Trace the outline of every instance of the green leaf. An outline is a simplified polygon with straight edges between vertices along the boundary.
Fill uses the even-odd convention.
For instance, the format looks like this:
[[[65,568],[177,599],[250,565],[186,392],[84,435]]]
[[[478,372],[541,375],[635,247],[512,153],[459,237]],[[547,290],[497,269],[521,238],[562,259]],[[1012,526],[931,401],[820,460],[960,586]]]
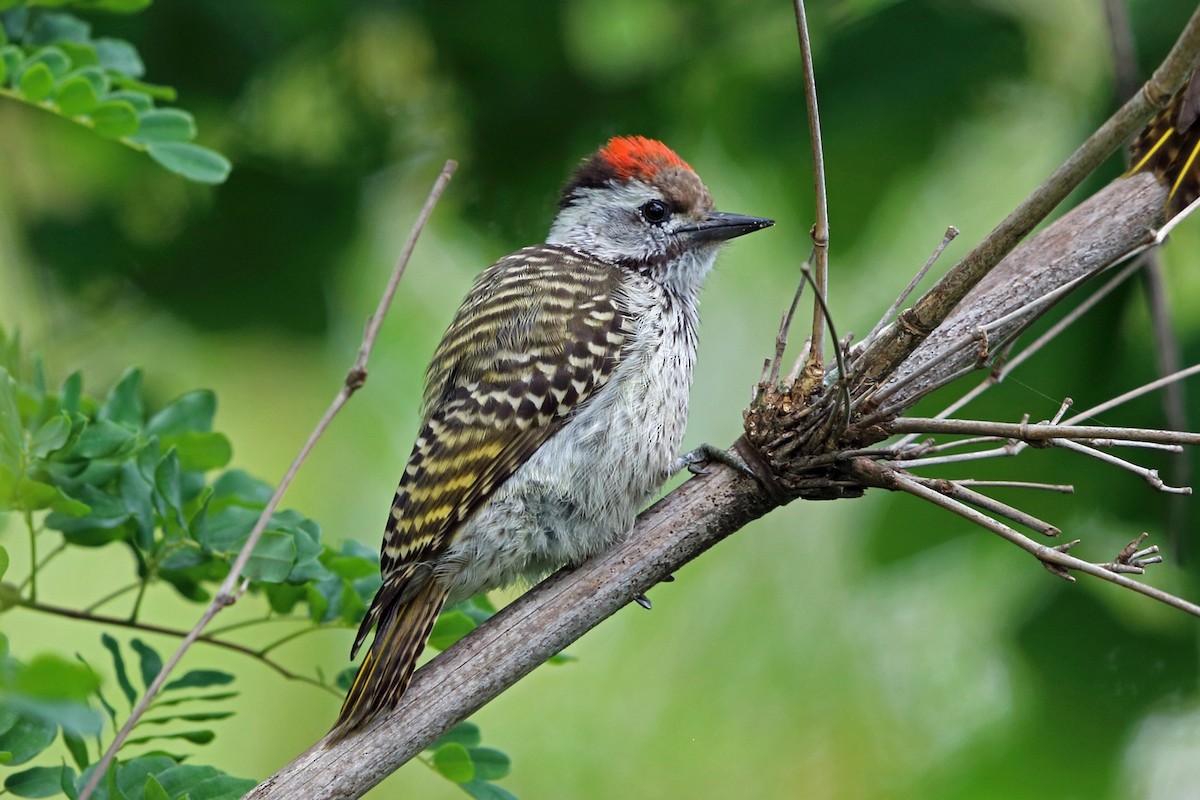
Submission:
[[[118,684],[130,705],[134,704],[138,696],[129,679],[122,654],[116,640],[105,632],[101,637],[102,644],[109,652],[113,660],[114,670]]]
[[[15,507],[35,511],[49,508],[66,515],[78,517],[86,514],[91,510],[88,506],[67,496],[57,487],[38,481],[22,477],[18,481],[13,495]]]
[[[0,60],[3,64],[3,70],[6,81],[13,81],[17,79],[24,59],[22,51],[17,47],[13,45],[6,45],[0,49]]]
[[[155,497],[159,513],[165,521],[169,520],[181,529],[186,525],[182,507],[182,495],[179,458],[175,450],[170,450],[159,462],[154,474]]]
[[[460,788],[476,800],[517,800],[516,796],[502,787],[482,780],[474,780],[460,784]]]
[[[129,102],[121,100],[113,101],[102,102],[89,115],[98,134],[106,138],[116,139],[129,136],[137,131],[139,123],[137,111]]]
[[[45,99],[52,93],[54,85],[54,76],[50,69],[43,63],[36,63],[22,72],[18,85],[20,92],[29,100],[35,102]]]
[[[188,142],[195,138],[197,131],[194,119],[187,111],[173,109],[156,109],[141,113],[139,130],[134,136],[130,137],[131,141],[146,144],[158,142]]]
[[[511,759],[507,754],[497,749],[486,747],[470,747],[468,752],[474,766],[475,776],[482,780],[494,780],[505,777],[511,770]]]
[[[232,167],[231,163],[222,155],[212,150],[191,143],[175,142],[147,144],[147,151],[152,158],[165,168],[190,180],[201,183],[214,184],[222,183],[227,179]]]
[[[208,390],[196,390],[184,394],[163,408],[150,419],[146,426],[146,432],[162,436],[180,434],[194,431],[211,432],[216,411],[217,401],[215,393]]]
[[[10,728],[0,735],[0,751],[11,753],[8,765],[13,766],[25,763],[46,749],[53,743],[57,733],[57,726],[46,720],[22,714]]]
[[[85,665],[64,659],[54,654],[41,654],[33,658],[18,671],[13,685],[17,691],[29,697],[50,700],[84,700],[99,687],[99,677]]]
[[[121,90],[108,93],[106,100],[121,100],[127,102],[135,108],[139,114],[153,109],[153,99],[147,94],[143,92],[132,90]]]
[[[185,703],[198,702],[213,703],[233,698],[238,696],[240,692],[232,691],[227,692],[218,692],[214,693],[170,698],[166,699],[158,698],[153,702],[153,708],[157,709],[167,707],[179,705]]]
[[[64,381],[59,397],[59,404],[61,409],[68,414],[74,414],[79,412],[82,392],[82,374],[77,370]]]
[[[157,100],[168,102],[174,102],[177,98],[177,93],[173,87],[147,83],[119,73],[111,73],[112,81],[118,88],[135,91]]]
[[[97,413],[97,418],[134,427],[142,426],[145,414],[142,398],[142,369],[132,368],[124,373],[119,381],[109,392],[104,403]]]
[[[88,42],[58,41],[57,46],[66,54],[74,68],[99,67],[99,61],[93,46]],[[104,84],[107,88],[107,80]]]
[[[162,437],[163,448],[174,449],[178,456],[181,467],[187,471],[208,471],[226,466],[232,458],[232,447],[227,437],[219,433],[191,431],[180,434]]]
[[[2,546],[0,546],[0,578],[3,578],[10,564],[10,559],[7,550]]]
[[[169,691],[186,688],[202,688],[210,686],[229,684],[234,680],[234,676],[228,673],[216,670],[191,670],[180,678],[168,683],[163,687],[163,691]]]
[[[70,780],[74,780],[74,770],[66,766],[55,767],[36,767],[17,773],[12,774],[7,777],[4,783],[5,790],[15,796],[25,798],[42,798],[55,796],[61,794],[65,771],[70,774]]]
[[[344,622],[350,625],[356,625],[366,614],[366,604],[353,586],[348,585],[343,587],[339,598],[340,616]]]
[[[88,23],[69,13],[53,12],[45,12],[37,16],[25,36],[25,43],[31,45],[49,45],[63,41],[79,43],[89,41],[91,34],[91,27]]]
[[[60,84],[56,92],[54,100],[61,114],[68,116],[75,116],[91,112],[99,103],[99,96],[91,81],[81,76],[76,76],[67,79]]]
[[[433,766],[444,777],[456,783],[464,783],[472,780],[475,776],[474,768],[468,750],[460,744],[453,742],[444,745],[435,750],[433,756]]]
[[[446,744],[453,743],[459,744],[466,748],[476,747],[481,744],[482,738],[479,727],[471,721],[462,721],[427,748],[427,750],[434,750]]]
[[[47,46],[35,51],[25,62],[24,68],[27,70],[37,64],[44,64],[55,79],[59,78],[67,74],[71,68],[71,61],[62,50],[53,46]]]
[[[150,5],[153,0],[91,0],[88,4],[88,9],[117,13],[130,14],[142,11]]]
[[[441,614],[434,626],[428,641],[429,646],[437,650],[445,650],[474,629],[477,625],[471,618],[461,611],[452,611]]]
[[[30,443],[29,452],[35,458],[41,459],[64,446],[70,435],[72,424],[69,415],[64,412],[51,417],[42,424],[33,435]]]
[[[89,763],[89,756],[85,739],[74,732],[63,729],[62,734],[62,738],[76,765],[81,770],[87,767]]]
[[[137,434],[131,429],[107,420],[98,419],[89,424],[83,431],[71,451],[72,455],[86,459],[97,459],[117,456],[130,452],[137,443]]]
[[[182,740],[194,744],[204,745],[212,742],[215,738],[215,733],[210,730],[192,730],[165,734],[152,735],[128,739],[126,744],[142,744],[157,740]]]
[[[211,503],[217,510],[230,505],[237,505],[260,509],[266,505],[274,491],[271,485],[240,470],[229,470],[221,475],[213,484],[214,493]]]
[[[283,532],[268,530],[263,533],[243,571],[243,576],[253,581],[261,581],[271,583],[279,583],[286,579],[296,559],[297,549],[293,536]]]
[[[172,800],[154,775],[148,775],[143,790],[143,800]]]
[[[143,76],[145,71],[144,65],[135,47],[127,41],[106,37],[102,37],[92,40],[100,65],[104,68],[135,79]]]
[[[142,719],[138,724],[152,725],[165,724],[177,721],[201,722],[221,720],[233,716],[235,712],[231,711],[214,711],[212,712],[196,712],[181,714],[173,714],[168,716]]]
[[[140,670],[143,683],[147,690],[162,670],[163,664],[161,656],[154,650],[139,639],[135,638],[130,643],[131,648],[138,654]]]

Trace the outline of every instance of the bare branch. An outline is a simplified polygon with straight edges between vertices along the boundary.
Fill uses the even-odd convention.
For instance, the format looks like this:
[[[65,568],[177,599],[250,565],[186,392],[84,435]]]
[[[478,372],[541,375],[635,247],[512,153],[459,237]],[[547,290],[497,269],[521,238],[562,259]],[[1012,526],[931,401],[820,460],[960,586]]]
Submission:
[[[803,0],[794,0],[794,9],[803,65],[803,77],[806,96],[812,158],[815,199],[815,222],[811,231],[814,248],[815,275],[814,286],[819,300],[824,301],[827,291],[829,232],[827,200],[821,131],[811,45],[805,9]],[[811,332],[810,371],[818,377],[823,370],[824,348],[824,330],[823,313],[819,304],[815,304]]]
[[[334,417],[366,379],[366,364],[385,315],[417,240],[436,204],[457,167],[456,161],[446,162],[414,224],[377,309],[368,326],[354,366],[348,374],[341,389],[303,445],[263,510],[215,597],[177,649],[167,661],[110,744],[81,793],[79,800],[87,800],[93,793],[119,749],[165,683],[169,675],[214,616],[236,600],[234,589],[248,560],[280,501],[301,466]]]
[[[188,637],[189,631],[112,616],[96,614],[89,611],[63,607],[19,598],[12,601],[15,605],[35,611],[63,617],[105,625],[128,628],[178,638]],[[217,638],[211,635],[197,636],[196,641],[233,651],[256,659],[286,679],[307,683],[326,691],[340,694],[327,685],[313,678],[293,672],[266,656],[264,652],[235,642]]]
[[[961,486],[970,486],[1004,488],[1014,488],[1051,491],[1066,494],[1074,494],[1074,486],[1067,484],[1054,484],[1034,482],[995,480],[957,479],[956,483]]]
[[[1200,13],[1198,9],[1163,63],[1139,93],[1129,100],[989,234],[893,325],[869,346],[863,357],[871,366],[863,376],[863,385],[871,385],[891,374],[900,363],[914,353],[926,337],[943,323],[964,297],[1039,223],[1081,182],[1159,109],[1184,82],[1200,53]]]
[[[1083,444],[1065,439],[1051,439],[1048,443],[1053,446],[1086,455],[1103,462],[1138,475],[1154,488],[1167,493],[1178,494],[1192,494],[1191,487],[1174,487],[1166,485],[1161,479],[1156,470],[1149,469]]]
[[[1169,444],[1190,445],[1200,445],[1200,433],[1179,432],[1156,429],[1042,423],[1034,424],[1024,424],[969,420],[950,420],[927,418],[899,417],[887,426],[893,433],[955,434],[977,436],[992,436],[1029,442],[1043,442],[1053,439],[1087,439],[1108,438]]]
[[[879,333],[891,320],[919,283],[926,275],[947,247],[959,234],[959,230],[953,226],[949,226],[938,245],[925,263],[900,293],[863,341],[864,345],[874,340]]]
[[[396,710],[359,734],[331,744],[322,740],[246,796],[248,800],[326,800],[358,797],[447,731],[525,675],[696,556],[775,505],[753,480],[727,467],[715,465],[706,476],[692,478],[642,514],[629,539],[574,569],[563,569],[536,586],[418,671]]]
[[[1074,580],[1069,571],[1074,570],[1127,588],[1200,618],[1200,606],[1158,589],[1128,578],[1124,574],[1108,569],[1106,565],[1092,563],[1070,556],[1067,552],[1078,540],[1054,547],[1045,546],[980,512],[923,485],[905,473],[889,469],[871,460],[859,458],[853,461],[852,470],[870,484],[893,490],[905,491],[949,510],[990,531],[999,535],[1035,556],[1055,574],[1068,580]]]

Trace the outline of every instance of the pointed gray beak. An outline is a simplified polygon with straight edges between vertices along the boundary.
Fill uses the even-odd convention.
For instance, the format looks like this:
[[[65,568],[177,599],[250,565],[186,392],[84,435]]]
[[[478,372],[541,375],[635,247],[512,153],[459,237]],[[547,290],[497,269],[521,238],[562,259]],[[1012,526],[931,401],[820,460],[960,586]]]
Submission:
[[[774,220],[724,212],[710,211],[706,218],[695,224],[679,228],[677,232],[686,235],[692,240],[713,242],[727,240],[769,227],[774,224]]]

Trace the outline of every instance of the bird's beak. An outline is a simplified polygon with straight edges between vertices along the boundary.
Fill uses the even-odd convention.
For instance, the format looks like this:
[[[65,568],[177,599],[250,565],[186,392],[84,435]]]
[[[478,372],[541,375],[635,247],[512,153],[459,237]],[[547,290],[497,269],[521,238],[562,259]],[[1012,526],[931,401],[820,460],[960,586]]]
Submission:
[[[710,211],[705,218],[694,224],[680,228],[678,232],[695,241],[706,241],[713,242],[724,241],[769,227],[774,224],[774,220],[738,214]]]

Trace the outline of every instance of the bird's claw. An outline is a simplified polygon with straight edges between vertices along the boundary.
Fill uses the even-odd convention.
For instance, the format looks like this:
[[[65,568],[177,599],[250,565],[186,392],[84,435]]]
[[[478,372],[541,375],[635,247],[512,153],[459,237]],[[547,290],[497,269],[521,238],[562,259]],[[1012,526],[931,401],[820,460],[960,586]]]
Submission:
[[[694,475],[704,475],[708,472],[707,467],[713,462],[721,463],[744,474],[757,480],[757,476],[744,460],[735,453],[704,443],[691,451],[680,456],[673,466],[672,473],[685,469]]]

